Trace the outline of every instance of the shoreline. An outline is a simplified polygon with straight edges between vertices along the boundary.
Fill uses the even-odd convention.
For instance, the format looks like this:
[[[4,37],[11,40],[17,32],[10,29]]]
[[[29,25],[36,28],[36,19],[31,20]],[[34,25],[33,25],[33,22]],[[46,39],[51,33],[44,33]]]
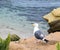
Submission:
[[[0,38],[1,36],[4,40],[7,36],[9,32],[11,34],[16,34],[17,35],[22,39],[28,38],[34,35],[31,34],[31,35],[27,33],[24,33],[14,29],[8,28],[0,28]]]

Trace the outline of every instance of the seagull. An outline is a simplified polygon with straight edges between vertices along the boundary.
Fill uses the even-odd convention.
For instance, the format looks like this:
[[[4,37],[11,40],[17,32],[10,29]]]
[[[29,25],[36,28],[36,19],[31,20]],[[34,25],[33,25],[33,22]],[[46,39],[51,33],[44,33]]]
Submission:
[[[33,27],[34,25],[34,29],[33,33],[36,39],[39,39],[47,43],[48,43],[48,40],[44,38],[46,36],[41,32],[43,31],[40,31],[39,27],[38,29],[38,23],[32,23]]]

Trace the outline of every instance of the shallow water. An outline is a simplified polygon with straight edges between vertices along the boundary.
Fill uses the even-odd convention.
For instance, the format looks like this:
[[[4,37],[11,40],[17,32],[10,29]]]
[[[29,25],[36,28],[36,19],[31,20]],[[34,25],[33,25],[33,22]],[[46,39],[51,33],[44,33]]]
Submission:
[[[27,38],[27,37],[30,37],[33,36],[33,28],[32,26],[31,23],[37,22],[39,24],[39,27],[42,32],[47,35],[48,33],[47,33],[47,30],[49,27],[46,21],[41,17],[50,12],[50,11],[53,10],[53,8],[59,7],[59,4],[57,4],[55,7],[54,4],[52,2],[48,3],[49,1],[47,3],[45,3],[45,1],[43,3],[45,3],[46,4],[45,6],[41,6],[41,4],[43,5],[41,2],[40,5],[37,4],[36,6],[34,6],[35,5],[36,1],[31,1],[31,3],[35,3],[33,4],[32,5],[29,3],[29,1],[26,2],[26,1],[21,1],[19,0],[20,2],[18,2],[19,1],[13,0],[11,2],[9,1],[8,2],[7,1],[5,2],[5,1],[2,0],[2,1],[0,1],[1,3],[0,3],[0,36],[5,37],[8,33],[14,34],[14,33],[21,37],[21,38]],[[19,6],[19,3],[20,3],[21,6]],[[54,5],[52,6],[51,3]],[[47,5],[47,4],[49,4],[50,6]],[[38,8],[37,5],[39,6]],[[3,1],[4,3],[2,3]],[[25,3],[25,5],[23,3]],[[56,4],[57,2],[55,3]],[[29,6],[26,5],[29,5]],[[15,5],[15,4],[17,4]],[[29,6],[31,6],[29,7]],[[6,2],[7,2],[7,3]],[[17,6],[16,6],[17,5]],[[47,6],[46,5],[47,5]],[[54,7],[53,6],[54,6]]]

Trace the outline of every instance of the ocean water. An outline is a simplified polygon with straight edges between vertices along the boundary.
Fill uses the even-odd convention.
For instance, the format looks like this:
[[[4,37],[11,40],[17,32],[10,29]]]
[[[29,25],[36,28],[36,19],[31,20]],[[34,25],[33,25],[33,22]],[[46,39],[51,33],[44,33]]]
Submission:
[[[25,0],[27,1],[23,0],[24,1],[20,0],[16,1],[18,0],[10,0],[12,1],[6,0],[1,0],[0,3],[0,36],[4,38],[5,37],[6,37],[8,33],[15,34],[16,34],[22,38],[26,38],[34,36],[33,35],[33,25],[32,27],[31,23],[35,23],[35,22],[39,24],[39,27],[42,32],[46,35],[48,34],[47,29],[48,31],[49,27],[48,23],[44,20],[42,16],[43,16],[48,13],[50,12],[55,8],[59,7],[60,6],[59,1],[60,0],[57,0],[57,3],[55,0],[49,1],[43,1],[39,0],[41,1],[33,0]]]

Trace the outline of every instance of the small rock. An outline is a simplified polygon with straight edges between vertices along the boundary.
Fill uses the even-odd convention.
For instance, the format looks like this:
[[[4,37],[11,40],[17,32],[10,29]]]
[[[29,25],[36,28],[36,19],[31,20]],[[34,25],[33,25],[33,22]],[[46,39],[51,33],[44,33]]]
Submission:
[[[11,37],[11,41],[18,41],[20,38],[18,35],[14,34],[12,34]]]

